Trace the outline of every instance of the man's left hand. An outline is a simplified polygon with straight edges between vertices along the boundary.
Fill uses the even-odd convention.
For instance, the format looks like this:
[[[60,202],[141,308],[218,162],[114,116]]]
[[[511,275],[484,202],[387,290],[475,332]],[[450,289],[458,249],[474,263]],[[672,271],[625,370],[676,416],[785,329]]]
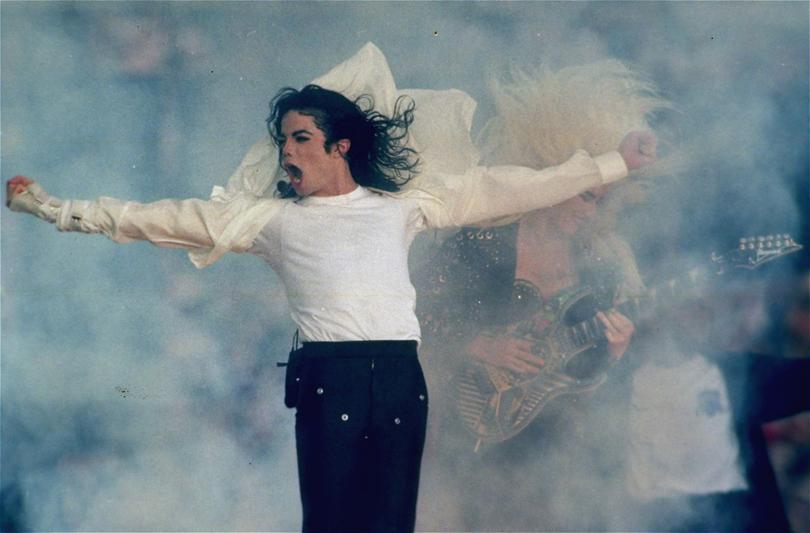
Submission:
[[[657,140],[654,134],[648,131],[635,131],[627,134],[621,142],[618,148],[619,152],[623,158],[627,167],[631,171],[653,163],[656,159],[656,148]]]

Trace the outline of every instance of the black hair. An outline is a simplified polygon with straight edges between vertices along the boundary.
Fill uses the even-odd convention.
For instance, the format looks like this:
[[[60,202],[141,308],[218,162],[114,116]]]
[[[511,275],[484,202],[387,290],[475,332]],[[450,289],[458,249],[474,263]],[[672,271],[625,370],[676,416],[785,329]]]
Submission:
[[[271,113],[267,120],[268,130],[275,144],[280,147],[282,141],[281,122],[286,113],[294,111],[313,117],[315,123],[325,136],[325,150],[329,150],[334,143],[342,139],[349,139],[351,144],[346,156],[352,176],[359,185],[395,192],[414,177],[419,166],[418,153],[406,145],[408,128],[413,123],[415,104],[411,99],[404,96],[397,99],[391,118],[373,109],[373,97],[363,95],[352,101],[340,93],[310,84],[299,90],[287,87],[279,91],[270,102]]]

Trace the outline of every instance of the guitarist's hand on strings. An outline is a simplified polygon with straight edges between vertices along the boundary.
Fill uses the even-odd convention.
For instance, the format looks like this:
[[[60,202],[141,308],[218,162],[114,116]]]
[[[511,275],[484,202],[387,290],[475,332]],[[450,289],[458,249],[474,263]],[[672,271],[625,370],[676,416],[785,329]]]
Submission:
[[[537,374],[544,363],[544,359],[532,353],[533,342],[526,340],[509,336],[478,335],[467,347],[467,353],[472,357],[495,367],[503,367],[516,372]]]
[[[628,347],[635,330],[634,324],[625,316],[614,309],[603,312],[599,311],[596,316],[602,323],[605,329],[604,333],[608,342],[607,349],[610,356],[614,361],[620,359],[626,351]]]

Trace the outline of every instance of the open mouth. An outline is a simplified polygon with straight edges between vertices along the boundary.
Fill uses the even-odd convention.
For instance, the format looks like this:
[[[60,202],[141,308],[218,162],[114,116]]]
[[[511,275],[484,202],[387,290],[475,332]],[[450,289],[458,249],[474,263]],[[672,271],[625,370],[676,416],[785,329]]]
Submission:
[[[283,167],[290,178],[292,183],[297,184],[301,182],[302,178],[302,172],[300,168],[295,165],[291,164],[287,164]]]

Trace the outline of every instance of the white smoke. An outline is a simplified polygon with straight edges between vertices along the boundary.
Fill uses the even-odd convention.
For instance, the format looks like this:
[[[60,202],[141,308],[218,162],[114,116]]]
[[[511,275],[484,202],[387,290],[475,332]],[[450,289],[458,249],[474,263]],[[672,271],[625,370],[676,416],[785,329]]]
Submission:
[[[385,52],[400,87],[462,88],[479,100],[478,126],[493,111],[484,80],[508,68],[577,64],[613,56],[649,74],[678,108],[670,126],[691,163],[688,174],[660,184],[648,207],[629,212],[624,222],[644,264],[653,265],[664,244],[688,249],[764,226],[795,233],[807,227],[807,172],[808,28],[805,4],[799,3],[338,3],[2,3],[2,177],[30,174],[58,196],[88,198],[104,195],[147,201],[167,197],[204,197],[234,169],[246,149],[263,134],[268,99],[283,85],[300,86],[373,41]],[[207,271],[195,272],[182,253],[142,245],[117,246],[99,237],[62,235],[39,221],[2,211],[2,486],[21,491],[23,508],[4,509],[32,530],[196,530],[297,530],[300,518],[292,435],[293,417],[281,404],[282,372],[273,365],[286,356],[292,329],[277,278],[254,258],[229,257]],[[448,530],[456,510],[442,483],[426,472],[419,524],[421,530]],[[417,250],[433,246],[424,238]]]

